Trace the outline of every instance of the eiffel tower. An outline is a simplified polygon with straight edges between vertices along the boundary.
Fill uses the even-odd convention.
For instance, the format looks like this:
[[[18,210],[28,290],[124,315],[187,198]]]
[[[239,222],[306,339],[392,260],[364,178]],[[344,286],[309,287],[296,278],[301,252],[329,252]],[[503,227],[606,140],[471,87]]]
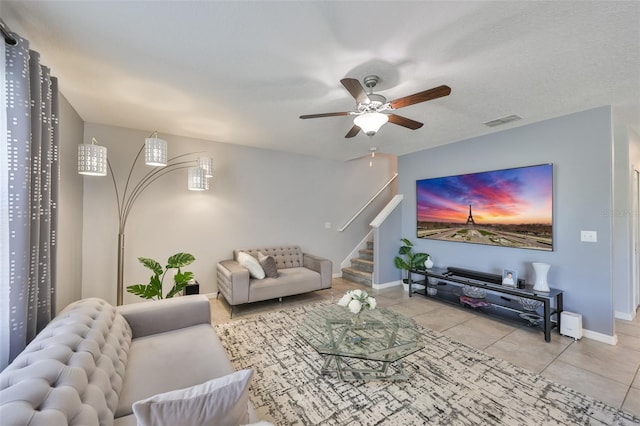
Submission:
[[[469,206],[469,215],[467,220],[466,225],[475,225],[475,222],[472,215],[471,204]]]

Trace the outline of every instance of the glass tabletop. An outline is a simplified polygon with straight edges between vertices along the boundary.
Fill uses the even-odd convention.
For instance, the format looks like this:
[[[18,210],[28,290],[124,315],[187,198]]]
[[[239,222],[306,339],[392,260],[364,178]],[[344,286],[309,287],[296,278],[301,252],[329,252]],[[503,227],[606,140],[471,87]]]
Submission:
[[[355,316],[345,307],[337,305],[326,305],[311,310],[297,330],[299,336],[315,349],[320,354],[356,358],[375,361],[394,362],[424,347],[415,323],[412,319],[385,308],[380,308],[365,311],[361,314],[362,324],[356,324],[353,320]]]

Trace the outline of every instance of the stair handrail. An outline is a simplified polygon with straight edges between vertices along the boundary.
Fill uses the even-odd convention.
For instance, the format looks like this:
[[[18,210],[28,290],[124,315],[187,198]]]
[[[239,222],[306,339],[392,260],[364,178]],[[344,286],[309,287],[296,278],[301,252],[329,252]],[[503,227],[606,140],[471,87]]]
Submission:
[[[403,194],[396,194],[390,201],[380,212],[373,220],[369,225],[373,228],[379,228],[382,224],[398,205],[402,202],[403,198]]]
[[[393,182],[397,178],[398,174],[397,171],[383,186],[373,197],[366,202],[364,206],[360,209],[340,228],[339,227],[339,232],[343,232],[366,208]]]

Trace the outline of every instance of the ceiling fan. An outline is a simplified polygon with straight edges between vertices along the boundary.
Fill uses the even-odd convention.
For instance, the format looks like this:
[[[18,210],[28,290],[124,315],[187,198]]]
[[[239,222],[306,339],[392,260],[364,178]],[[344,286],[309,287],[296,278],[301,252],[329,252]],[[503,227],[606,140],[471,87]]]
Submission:
[[[338,112],[303,115],[299,117],[303,119],[351,115],[355,116],[353,126],[344,137],[349,138],[356,136],[362,130],[367,136],[373,136],[387,121],[410,129],[415,130],[423,126],[423,123],[391,113],[387,114],[382,111],[393,111],[397,109],[449,95],[451,91],[450,87],[443,85],[388,102],[384,96],[373,93],[373,89],[379,81],[379,77],[375,75],[370,75],[365,77],[363,81],[370,93],[366,93],[364,88],[357,79],[345,78],[340,81],[356,101],[356,111]]]

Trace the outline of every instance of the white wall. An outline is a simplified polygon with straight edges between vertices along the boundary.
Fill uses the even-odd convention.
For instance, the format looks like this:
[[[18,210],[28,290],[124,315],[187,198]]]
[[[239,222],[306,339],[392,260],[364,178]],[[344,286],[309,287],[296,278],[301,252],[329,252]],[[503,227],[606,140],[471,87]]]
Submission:
[[[640,169],[640,138],[630,129],[625,126],[616,126],[614,134],[614,167],[613,171],[614,185],[614,207],[611,213],[613,224],[613,263],[614,305],[616,317],[628,320],[634,319],[636,309],[634,297],[632,261],[633,251],[633,219],[637,224],[638,218],[633,215],[633,189],[634,169]]]
[[[310,157],[161,134],[169,143],[169,156],[196,151],[208,151],[214,159],[214,176],[211,190],[204,192],[186,191],[186,170],[181,170],[162,177],[139,198],[129,217],[126,230],[125,261],[125,285],[148,282],[149,272],[136,261],[137,257],[150,257],[164,263],[167,257],[179,251],[191,252],[198,259],[187,270],[193,271],[201,285],[201,293],[216,292],[215,266],[218,261],[231,257],[233,248],[297,244],[305,251],[326,257],[333,261],[334,274],[339,273],[339,263],[369,231],[368,224],[395,193],[395,186],[389,187],[375,203],[342,234],[337,231],[363,204],[383,186],[396,171],[396,157],[377,154],[372,169],[367,158],[346,162],[337,162]],[[106,177],[85,177],[84,206],[83,297],[95,296],[116,303],[116,282],[117,220],[113,187],[110,175]],[[115,175],[122,185],[135,154],[150,132],[85,123],[84,139],[88,142],[94,137],[109,149],[108,153]],[[138,297],[125,293],[124,304],[140,301]],[[146,170],[142,163],[135,171]],[[331,222],[331,229],[324,229],[327,222]]]
[[[636,175],[636,171],[640,173],[640,134],[629,129],[629,151],[631,179],[633,183],[631,186],[632,190],[631,199],[632,204],[630,212],[630,220],[632,223],[632,231],[635,235],[636,239],[631,239],[629,249],[635,260],[635,265],[632,264],[632,280],[635,290],[631,305],[633,311],[631,316],[634,317],[637,313],[637,308],[640,307],[640,200],[640,195],[637,190],[640,184]]]
[[[519,127],[400,157],[399,162],[400,181],[398,191],[404,195],[403,214],[403,235],[415,242],[416,251],[429,252],[437,266],[454,266],[499,274],[506,267],[518,270],[518,276],[531,282],[535,279],[531,262],[543,262],[551,264],[549,278],[550,286],[564,290],[564,306],[566,310],[583,314],[583,328],[603,336],[603,340],[614,341],[612,265],[612,132],[611,107],[603,107]],[[550,252],[420,239],[416,240],[416,215],[415,182],[419,179],[539,164],[554,163],[554,251]],[[580,242],[580,230],[597,230],[597,243]]]
[[[60,133],[59,161],[60,169],[58,212],[57,256],[56,275],[57,282],[56,295],[56,307],[57,313],[71,302],[78,300],[82,297],[82,225],[83,185],[82,178],[77,172],[77,145],[82,143],[83,137],[84,124],[82,120],[63,95],[59,95]]]

